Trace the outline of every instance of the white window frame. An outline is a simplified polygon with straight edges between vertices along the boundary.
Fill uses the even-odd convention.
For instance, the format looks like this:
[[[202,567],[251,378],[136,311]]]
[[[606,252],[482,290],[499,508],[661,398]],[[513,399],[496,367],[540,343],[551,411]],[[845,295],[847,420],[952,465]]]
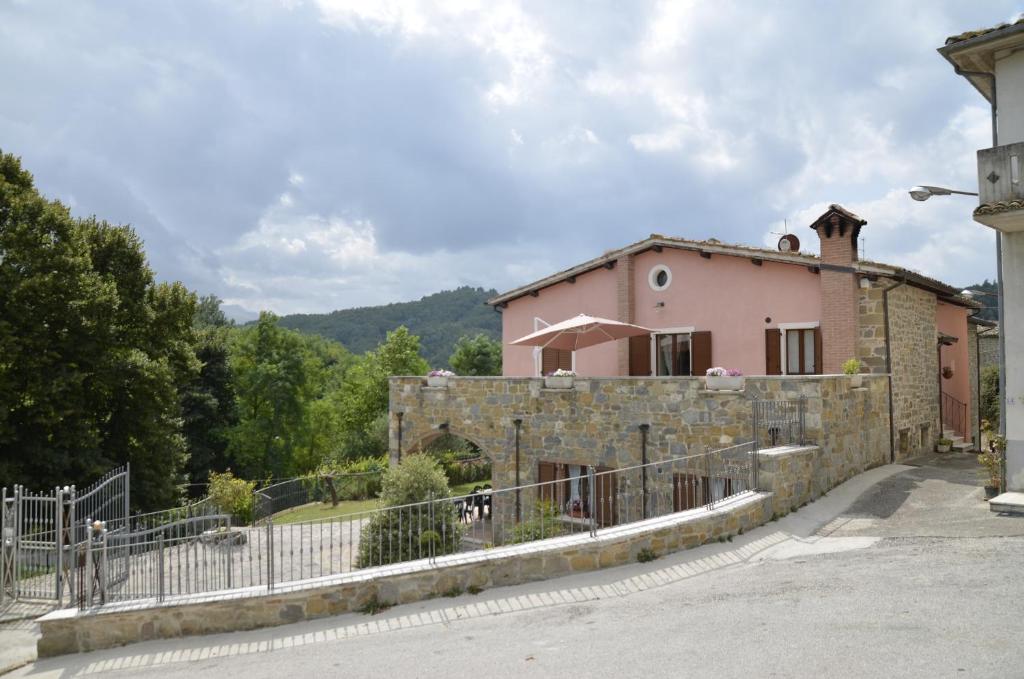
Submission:
[[[697,329],[693,326],[681,326],[677,327],[673,327],[658,329],[650,334],[650,373],[652,377],[657,377],[657,352],[656,336],[664,334],[685,334],[692,335]],[[691,347],[691,364],[690,366],[692,375],[692,344]]]
[[[820,322],[796,322],[794,323],[779,323],[777,327],[780,331],[780,343],[781,369],[783,375],[788,375],[788,363],[786,333],[789,330],[795,330],[816,329],[820,328]],[[816,362],[820,361],[821,357],[815,356]]]
[[[653,291],[660,292],[668,289],[672,283],[672,271],[666,264],[657,264],[650,269],[648,276],[648,282],[649,286]],[[667,280],[664,286],[658,286],[656,282],[656,276],[663,270],[667,275]]]
[[[544,347],[534,347],[533,351],[533,355],[535,371],[534,377],[542,377],[542,354]],[[539,317],[534,317],[533,321],[534,333],[544,328],[548,327],[552,324]],[[576,351],[571,351],[571,370],[576,373]]]

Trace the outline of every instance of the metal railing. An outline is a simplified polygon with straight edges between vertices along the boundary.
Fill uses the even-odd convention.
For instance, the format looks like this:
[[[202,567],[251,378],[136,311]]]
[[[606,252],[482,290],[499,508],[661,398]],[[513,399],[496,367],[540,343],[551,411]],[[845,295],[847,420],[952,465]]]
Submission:
[[[74,600],[76,583],[73,575],[72,550],[87,539],[84,519],[103,521],[112,532],[127,532],[129,525],[130,466],[126,464],[106,473],[95,482],[79,492],[73,484],[47,492],[32,492],[19,485],[0,491],[0,601],[23,599],[50,601],[62,604],[67,598]]]
[[[332,500],[332,487],[334,496],[340,500],[353,499],[367,499],[376,496],[374,490],[378,487],[383,471],[371,471],[326,477],[314,476],[299,477],[283,481],[254,490],[253,495],[253,511],[252,524],[256,525],[281,512],[315,502]]]
[[[966,439],[969,420],[967,404],[959,400],[950,394],[943,391],[941,394],[941,417],[944,430],[948,429],[956,435]]]
[[[754,442],[758,447],[772,447],[784,445],[804,445],[806,441],[806,398],[802,396],[794,400],[752,400],[752,427]]]
[[[269,591],[281,584],[456,553],[583,533],[593,537],[610,528],[684,511],[714,508],[717,503],[755,489],[757,454],[753,441],[739,445],[620,469],[598,469],[592,466],[560,465],[566,474],[554,480],[463,496],[430,498],[422,502],[351,513],[329,519],[276,525],[272,518],[258,526],[232,527],[226,514],[193,518],[189,529],[175,533],[159,528],[120,534],[99,530],[86,544],[80,605],[87,608],[109,602],[264,586]],[[125,573],[115,587],[113,573]]]

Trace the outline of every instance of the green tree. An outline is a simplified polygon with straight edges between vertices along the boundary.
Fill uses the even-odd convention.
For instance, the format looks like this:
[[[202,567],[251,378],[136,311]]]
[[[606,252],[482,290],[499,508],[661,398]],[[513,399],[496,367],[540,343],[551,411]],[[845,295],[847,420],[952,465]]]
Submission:
[[[453,353],[449,360],[452,369],[459,375],[474,376],[500,376],[502,372],[502,346],[500,342],[492,339],[484,334],[478,334],[473,337],[463,336],[456,342]]]
[[[281,328],[273,314],[264,311],[257,323],[237,333],[231,348],[230,362],[236,396],[238,422],[229,435],[228,454],[246,475],[255,478],[269,475],[277,477],[310,472],[318,467],[325,457],[334,454],[339,447],[342,423],[336,403],[346,373],[353,359],[341,345],[326,339]]]
[[[138,236],[129,228],[92,219],[74,219],[64,205],[41,197],[16,157],[0,152],[0,484],[21,483],[39,488],[72,483],[86,484],[111,466],[132,461],[133,501],[142,508],[165,506],[175,499],[185,455],[178,387],[199,369],[192,350],[195,296],[181,285],[156,284]]]
[[[204,484],[212,471],[223,472],[233,464],[227,451],[230,431],[238,421],[233,381],[229,363],[230,330],[226,327],[199,327],[195,354],[202,368],[182,389],[183,430],[189,455],[188,468],[190,495],[199,496],[205,492]]]
[[[399,465],[386,469],[381,481],[381,504],[390,510],[373,513],[361,530],[358,561],[359,567],[368,567],[456,552],[461,542],[461,526],[450,495],[447,479],[437,462],[428,455],[409,455]],[[426,505],[415,504],[433,501]]]
[[[387,334],[386,341],[375,350],[364,355],[347,374],[339,400],[342,427],[346,438],[343,456],[356,457],[379,455],[386,451],[387,439],[388,378],[397,375],[423,375],[428,369],[428,365],[419,353],[419,338],[411,334],[403,325]]]

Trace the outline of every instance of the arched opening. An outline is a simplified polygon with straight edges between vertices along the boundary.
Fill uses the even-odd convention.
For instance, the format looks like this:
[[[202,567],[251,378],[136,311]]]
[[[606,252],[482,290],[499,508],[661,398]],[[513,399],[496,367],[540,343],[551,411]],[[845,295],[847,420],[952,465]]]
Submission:
[[[494,510],[492,499],[494,484],[492,459],[477,442],[443,427],[436,432],[424,437],[407,450],[407,454],[426,454],[436,460],[448,478],[460,523],[464,526],[463,549],[477,549],[493,541],[492,515]]]

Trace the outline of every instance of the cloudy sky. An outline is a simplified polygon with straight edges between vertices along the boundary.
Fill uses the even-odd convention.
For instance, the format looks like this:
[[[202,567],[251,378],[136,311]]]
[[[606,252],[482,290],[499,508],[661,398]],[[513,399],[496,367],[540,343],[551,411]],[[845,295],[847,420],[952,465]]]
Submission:
[[[971,198],[911,202],[905,189],[921,182],[970,189],[975,183],[975,149],[990,146],[989,112],[983,99],[935,52],[947,35],[1008,20],[1024,7],[1009,1],[677,2],[456,0],[444,2],[373,0],[123,0],[0,0],[0,149],[20,155],[44,193],[67,202],[75,213],[133,225],[141,233],[157,273],[250,311],[307,312],[406,300],[462,284],[508,289],[654,233],[755,244],[774,242],[784,223],[815,251],[815,238],[807,225],[832,201],[863,215],[866,257],[908,267],[961,286],[994,276],[994,238],[970,219]]]

